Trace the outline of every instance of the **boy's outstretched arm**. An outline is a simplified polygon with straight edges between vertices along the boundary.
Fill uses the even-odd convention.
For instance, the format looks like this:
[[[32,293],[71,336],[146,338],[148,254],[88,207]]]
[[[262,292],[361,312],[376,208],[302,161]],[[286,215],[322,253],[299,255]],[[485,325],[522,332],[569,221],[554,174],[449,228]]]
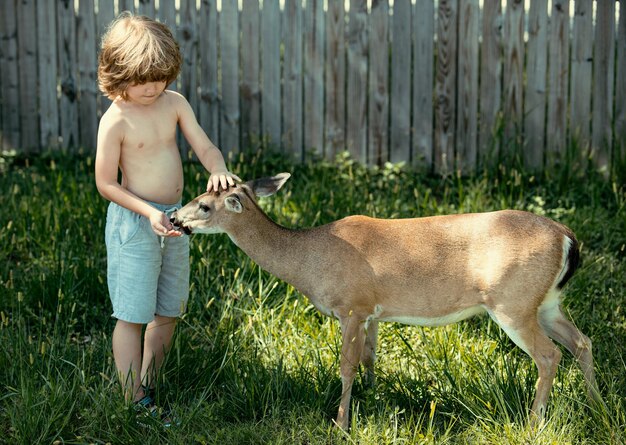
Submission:
[[[234,185],[236,181],[242,181],[239,177],[228,170],[221,152],[210,140],[199,124],[191,107],[185,98],[181,95],[175,92],[167,91],[174,94],[178,112],[178,118],[180,127],[186,139],[189,143],[202,164],[211,174],[207,186],[207,191],[215,190],[219,190],[220,187],[225,190],[229,187]]]

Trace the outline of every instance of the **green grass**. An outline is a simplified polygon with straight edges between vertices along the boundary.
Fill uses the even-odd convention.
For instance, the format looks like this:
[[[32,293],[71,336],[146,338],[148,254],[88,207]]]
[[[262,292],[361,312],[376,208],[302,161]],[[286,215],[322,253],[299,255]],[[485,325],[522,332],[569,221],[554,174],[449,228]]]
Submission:
[[[342,155],[333,163],[321,161],[295,165],[277,155],[259,154],[230,158],[231,168],[244,179],[288,171],[294,176],[278,194],[260,203],[277,222],[290,227],[309,227],[352,214],[394,218],[512,208],[531,210],[562,221],[576,232],[582,244],[583,265],[566,288],[564,306],[581,330],[592,338],[599,382],[609,410],[599,414],[587,406],[582,375],[569,354],[564,354],[549,404],[548,421],[542,428],[533,429],[524,422],[534,393],[535,366],[488,318],[480,317],[451,326],[430,329],[392,324],[381,324],[377,365],[378,385],[374,391],[357,379],[353,393],[352,429],[345,434],[332,426],[341,390],[338,368],[339,323],[320,315],[297,290],[261,270],[223,235],[192,237],[191,299],[162,372],[157,400],[172,407],[182,424],[165,431],[157,424],[138,425],[132,412],[125,406],[115,375],[110,346],[113,323],[106,287],[104,233],[106,203],[95,190],[92,158],[84,156],[45,155],[30,159],[4,155],[0,160],[0,442],[23,444],[49,443],[296,444],[457,444],[468,443],[527,444],[617,444],[626,442],[625,288],[626,264],[626,192],[623,184],[585,177],[567,170],[535,176],[505,166],[468,178],[436,178],[394,165],[371,170]],[[196,164],[187,164],[185,201],[200,193],[207,177]]]

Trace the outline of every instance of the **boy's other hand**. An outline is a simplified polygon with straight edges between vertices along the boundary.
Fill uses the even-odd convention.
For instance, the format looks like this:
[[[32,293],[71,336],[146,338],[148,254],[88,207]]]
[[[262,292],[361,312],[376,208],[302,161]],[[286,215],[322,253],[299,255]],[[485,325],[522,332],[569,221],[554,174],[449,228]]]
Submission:
[[[230,172],[226,171],[212,173],[208,181],[206,192],[214,191],[219,191],[220,187],[224,190],[227,190],[229,187],[234,186],[237,181],[240,182],[242,181],[238,176]]]
[[[151,213],[149,218],[152,229],[156,235],[164,237],[175,237],[182,236],[182,233],[174,228],[166,214],[155,209],[155,211]]]

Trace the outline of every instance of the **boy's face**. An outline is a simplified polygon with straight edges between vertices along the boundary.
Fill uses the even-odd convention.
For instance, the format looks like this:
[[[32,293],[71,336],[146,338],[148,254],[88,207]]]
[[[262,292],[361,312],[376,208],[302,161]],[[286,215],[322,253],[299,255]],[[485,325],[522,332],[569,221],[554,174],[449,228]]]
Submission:
[[[149,82],[142,84],[138,84],[129,86],[126,91],[126,94],[128,101],[142,105],[150,105],[155,102],[165,89],[167,85],[165,81],[158,82]]]

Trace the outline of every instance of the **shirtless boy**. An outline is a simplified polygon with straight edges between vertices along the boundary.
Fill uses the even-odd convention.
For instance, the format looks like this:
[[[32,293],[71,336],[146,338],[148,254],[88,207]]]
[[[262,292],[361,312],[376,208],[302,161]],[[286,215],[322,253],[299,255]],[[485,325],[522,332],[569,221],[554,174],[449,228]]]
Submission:
[[[183,174],[181,157],[176,142],[177,124],[203,166],[210,172],[207,190],[232,187],[239,178],[228,171],[221,153],[212,143],[199,125],[189,104],[183,96],[166,88],[179,74],[182,61],[178,45],[166,26],[146,17],[122,13],[110,26],[102,41],[98,72],[99,87],[113,102],[100,121],[95,166],[96,185],[100,194],[111,202],[108,209],[105,235],[107,248],[109,290],[114,316],[117,320],[112,339],[114,360],[127,398],[149,408],[155,406],[150,393],[156,382],[156,376],[171,343],[177,319],[185,309],[189,290],[189,241],[170,225],[168,213],[180,206],[183,188]],[[142,355],[142,328],[146,325]],[[121,182],[117,181],[121,170]]]

